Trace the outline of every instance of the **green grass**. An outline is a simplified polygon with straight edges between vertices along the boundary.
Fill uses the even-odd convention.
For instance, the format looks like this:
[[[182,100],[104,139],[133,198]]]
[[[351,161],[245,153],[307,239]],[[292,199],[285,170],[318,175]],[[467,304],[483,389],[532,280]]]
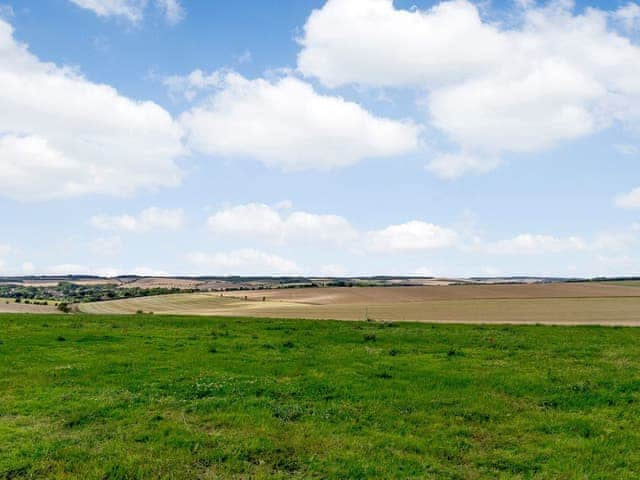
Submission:
[[[640,329],[589,327],[495,326],[352,323],[194,317],[54,315],[1,315],[0,320],[0,478],[71,478],[96,479],[165,478],[401,478],[474,479],[478,478],[613,479],[638,478],[640,464]]]

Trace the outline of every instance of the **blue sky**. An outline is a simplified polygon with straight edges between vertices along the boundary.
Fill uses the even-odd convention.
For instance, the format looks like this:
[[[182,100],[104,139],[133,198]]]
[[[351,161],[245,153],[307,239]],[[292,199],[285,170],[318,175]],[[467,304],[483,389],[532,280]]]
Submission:
[[[0,0],[0,205],[0,273],[187,274],[413,274],[442,276],[531,275],[579,276],[640,275],[640,6],[632,2],[530,2],[472,3],[462,0],[441,3],[373,0],[207,2],[183,0]]]

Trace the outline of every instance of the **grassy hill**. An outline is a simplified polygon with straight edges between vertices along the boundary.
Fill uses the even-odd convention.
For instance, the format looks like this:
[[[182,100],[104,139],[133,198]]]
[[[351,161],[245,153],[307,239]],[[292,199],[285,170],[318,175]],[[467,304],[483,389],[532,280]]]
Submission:
[[[627,328],[400,324],[137,315],[6,315],[0,315],[0,478],[72,478],[95,479],[166,478],[434,478],[441,479],[516,478],[636,478],[640,467],[640,330]]]

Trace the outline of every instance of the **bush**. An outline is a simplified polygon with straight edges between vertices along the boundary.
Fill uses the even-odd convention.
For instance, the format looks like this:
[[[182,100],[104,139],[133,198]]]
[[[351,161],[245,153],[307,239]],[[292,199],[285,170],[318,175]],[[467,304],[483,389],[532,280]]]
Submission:
[[[68,313],[72,310],[71,309],[68,303],[64,302],[62,302],[57,305],[58,310],[64,313]]]

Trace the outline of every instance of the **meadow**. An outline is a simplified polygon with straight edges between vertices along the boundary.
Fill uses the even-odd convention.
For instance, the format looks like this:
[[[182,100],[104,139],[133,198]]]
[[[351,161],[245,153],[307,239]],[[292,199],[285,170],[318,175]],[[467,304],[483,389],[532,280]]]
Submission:
[[[413,478],[456,479],[513,478],[530,479],[637,478],[640,471],[640,333],[639,329],[587,326],[505,326],[372,322],[351,322],[144,315],[72,315],[0,314],[0,478],[94,479],[183,478]]]

